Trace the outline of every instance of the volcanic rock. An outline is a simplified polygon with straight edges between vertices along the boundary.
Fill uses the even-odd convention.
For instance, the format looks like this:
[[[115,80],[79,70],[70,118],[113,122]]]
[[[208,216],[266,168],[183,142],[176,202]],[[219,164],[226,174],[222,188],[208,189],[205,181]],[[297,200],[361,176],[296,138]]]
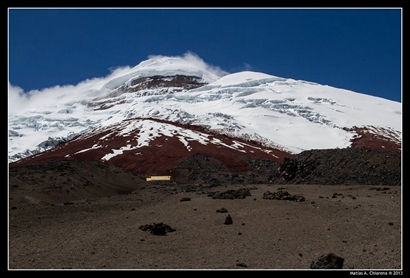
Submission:
[[[280,190],[276,192],[272,192],[268,191],[263,194],[263,199],[276,200],[288,200],[292,201],[301,202],[305,201],[305,199],[303,196],[299,195],[292,195],[286,191],[284,191]]]
[[[217,209],[216,212],[221,213],[226,213],[229,211],[225,208],[220,208],[222,209]]]
[[[228,215],[225,220],[224,224],[226,225],[230,225],[234,223],[233,222],[232,218],[228,213]]]
[[[154,235],[165,235],[167,234],[165,233],[177,231],[168,225],[161,222],[160,223],[156,223],[150,224],[142,225],[138,228],[144,231],[149,231]]]
[[[337,198],[339,196],[343,196],[343,194],[339,193],[334,193],[332,196],[332,198]]]
[[[313,260],[310,266],[311,269],[339,269],[343,268],[344,258],[338,256],[332,253],[330,253],[326,255],[322,255],[316,262],[314,261]]]
[[[250,190],[247,188],[240,188],[242,189],[234,190],[230,190],[222,192],[214,192],[209,195],[211,195],[213,199],[243,199],[247,197],[245,196],[251,196]]]
[[[237,263],[236,266],[247,268],[247,265],[244,263]]]

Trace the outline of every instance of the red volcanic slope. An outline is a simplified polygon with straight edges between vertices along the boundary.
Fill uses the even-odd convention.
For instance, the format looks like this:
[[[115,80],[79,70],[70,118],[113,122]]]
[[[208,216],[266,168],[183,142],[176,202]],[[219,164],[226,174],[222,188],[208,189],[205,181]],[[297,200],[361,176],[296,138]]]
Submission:
[[[247,142],[243,140],[209,132],[200,127],[180,124],[162,120],[137,118],[124,121],[122,124],[103,129],[99,129],[87,134],[82,135],[73,140],[55,148],[10,164],[11,167],[40,162],[66,160],[87,160],[91,161],[102,160],[138,174],[146,174],[151,175],[168,173],[186,158],[194,154],[199,153],[210,156],[220,161],[232,172],[248,171],[248,159],[265,159],[280,162],[286,157],[290,157],[289,153],[279,150],[262,146],[253,142]]]
[[[351,147],[356,148],[363,147],[376,149],[395,150],[401,150],[401,141],[398,134],[394,131],[383,128],[378,128],[371,126],[362,127],[358,127],[354,126],[354,127],[348,130],[357,132],[357,136],[353,137],[351,141],[352,143]]]

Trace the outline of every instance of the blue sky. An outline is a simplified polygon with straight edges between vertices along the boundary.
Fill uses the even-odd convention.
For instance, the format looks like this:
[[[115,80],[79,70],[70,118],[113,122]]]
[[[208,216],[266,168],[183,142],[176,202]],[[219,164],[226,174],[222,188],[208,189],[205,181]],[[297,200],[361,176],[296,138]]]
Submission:
[[[105,76],[114,68],[122,66],[133,66],[146,59],[148,55],[181,55],[188,51],[195,53],[208,63],[229,72],[247,70],[258,71],[282,77],[306,80],[398,101],[401,101],[401,9],[396,9],[9,9],[9,82],[26,90],[40,89],[57,85],[75,84],[88,78]]]

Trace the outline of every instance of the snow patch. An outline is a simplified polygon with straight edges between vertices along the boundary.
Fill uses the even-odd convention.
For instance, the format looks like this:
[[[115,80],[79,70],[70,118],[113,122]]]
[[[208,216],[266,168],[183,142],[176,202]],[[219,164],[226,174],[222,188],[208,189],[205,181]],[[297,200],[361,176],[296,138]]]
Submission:
[[[111,159],[116,156],[123,154],[124,151],[127,151],[132,150],[137,148],[128,144],[128,145],[119,149],[112,149],[112,153],[107,154],[100,159],[103,160],[107,161]]]
[[[83,150],[81,150],[75,153],[76,154],[85,152],[91,150],[95,149],[102,148],[102,146],[97,144],[95,144],[91,147]]]

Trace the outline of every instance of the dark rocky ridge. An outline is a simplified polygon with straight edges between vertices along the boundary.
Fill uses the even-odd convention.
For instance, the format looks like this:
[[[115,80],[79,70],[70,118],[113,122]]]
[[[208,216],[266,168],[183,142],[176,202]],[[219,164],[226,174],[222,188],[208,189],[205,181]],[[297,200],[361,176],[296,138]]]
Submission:
[[[347,148],[345,149],[311,150],[303,152],[290,158],[286,158],[280,166],[276,182],[281,183],[308,184],[353,184],[380,185],[384,184],[393,185],[401,185],[401,152],[396,150],[386,150],[362,148]]]
[[[401,152],[396,150],[386,150],[362,148],[347,148],[343,149],[311,150],[284,159],[282,164],[274,161],[253,159],[248,161],[249,169],[245,171],[231,172],[219,161],[206,155],[196,154],[182,161],[172,172],[177,183],[196,183],[214,186],[226,183],[235,184],[247,183],[252,184],[264,183],[283,184],[355,184],[378,185],[401,185]]]
[[[159,183],[164,186],[190,187],[192,192],[225,184],[259,184],[263,183],[280,184],[327,184],[400,185],[401,181],[401,152],[395,151],[358,148],[349,148],[347,149],[313,150],[303,152],[290,158],[286,158],[283,163],[266,160],[249,160],[250,168],[244,171],[236,172],[227,168],[218,160],[212,157],[197,153],[180,162],[178,166],[171,171],[172,182],[153,182],[152,184]],[[9,182],[10,190],[19,190],[19,186],[28,186],[34,188],[40,200],[44,196],[50,196],[50,202],[67,202],[79,199],[78,196],[108,196],[117,194],[128,193],[146,184],[144,175],[137,175],[108,163],[89,161],[56,161],[9,167]]]
[[[141,91],[141,96],[145,95],[144,90],[157,89],[162,88],[165,90],[161,93],[169,93],[168,88],[172,88],[172,92],[178,92],[184,90],[188,90],[200,87],[207,84],[202,82],[201,83],[201,78],[194,76],[179,75],[167,76],[163,76],[155,75],[157,76],[142,77],[136,78],[131,81],[130,84],[125,84],[121,86],[113,92],[106,97],[107,98],[115,97],[125,93],[128,93]],[[161,91],[159,89],[159,94]]]
[[[137,91],[145,89],[151,89],[163,87],[180,87],[188,90],[202,86],[206,84],[206,83],[201,82],[201,78],[195,76],[177,75],[172,76],[158,76],[142,77],[132,80],[129,87],[133,87],[131,91]],[[121,86],[125,88],[125,85]]]
[[[201,86],[206,85],[206,83],[201,82],[201,78],[194,76],[179,75],[165,76],[156,75],[154,76],[134,78],[129,84],[124,84],[122,85],[106,96],[102,97],[98,97],[88,104],[88,107],[92,107],[96,110],[104,110],[125,102],[124,101],[117,98],[126,93],[137,93],[138,96],[155,95],[170,94],[200,87]],[[149,91],[155,89],[155,92]]]

